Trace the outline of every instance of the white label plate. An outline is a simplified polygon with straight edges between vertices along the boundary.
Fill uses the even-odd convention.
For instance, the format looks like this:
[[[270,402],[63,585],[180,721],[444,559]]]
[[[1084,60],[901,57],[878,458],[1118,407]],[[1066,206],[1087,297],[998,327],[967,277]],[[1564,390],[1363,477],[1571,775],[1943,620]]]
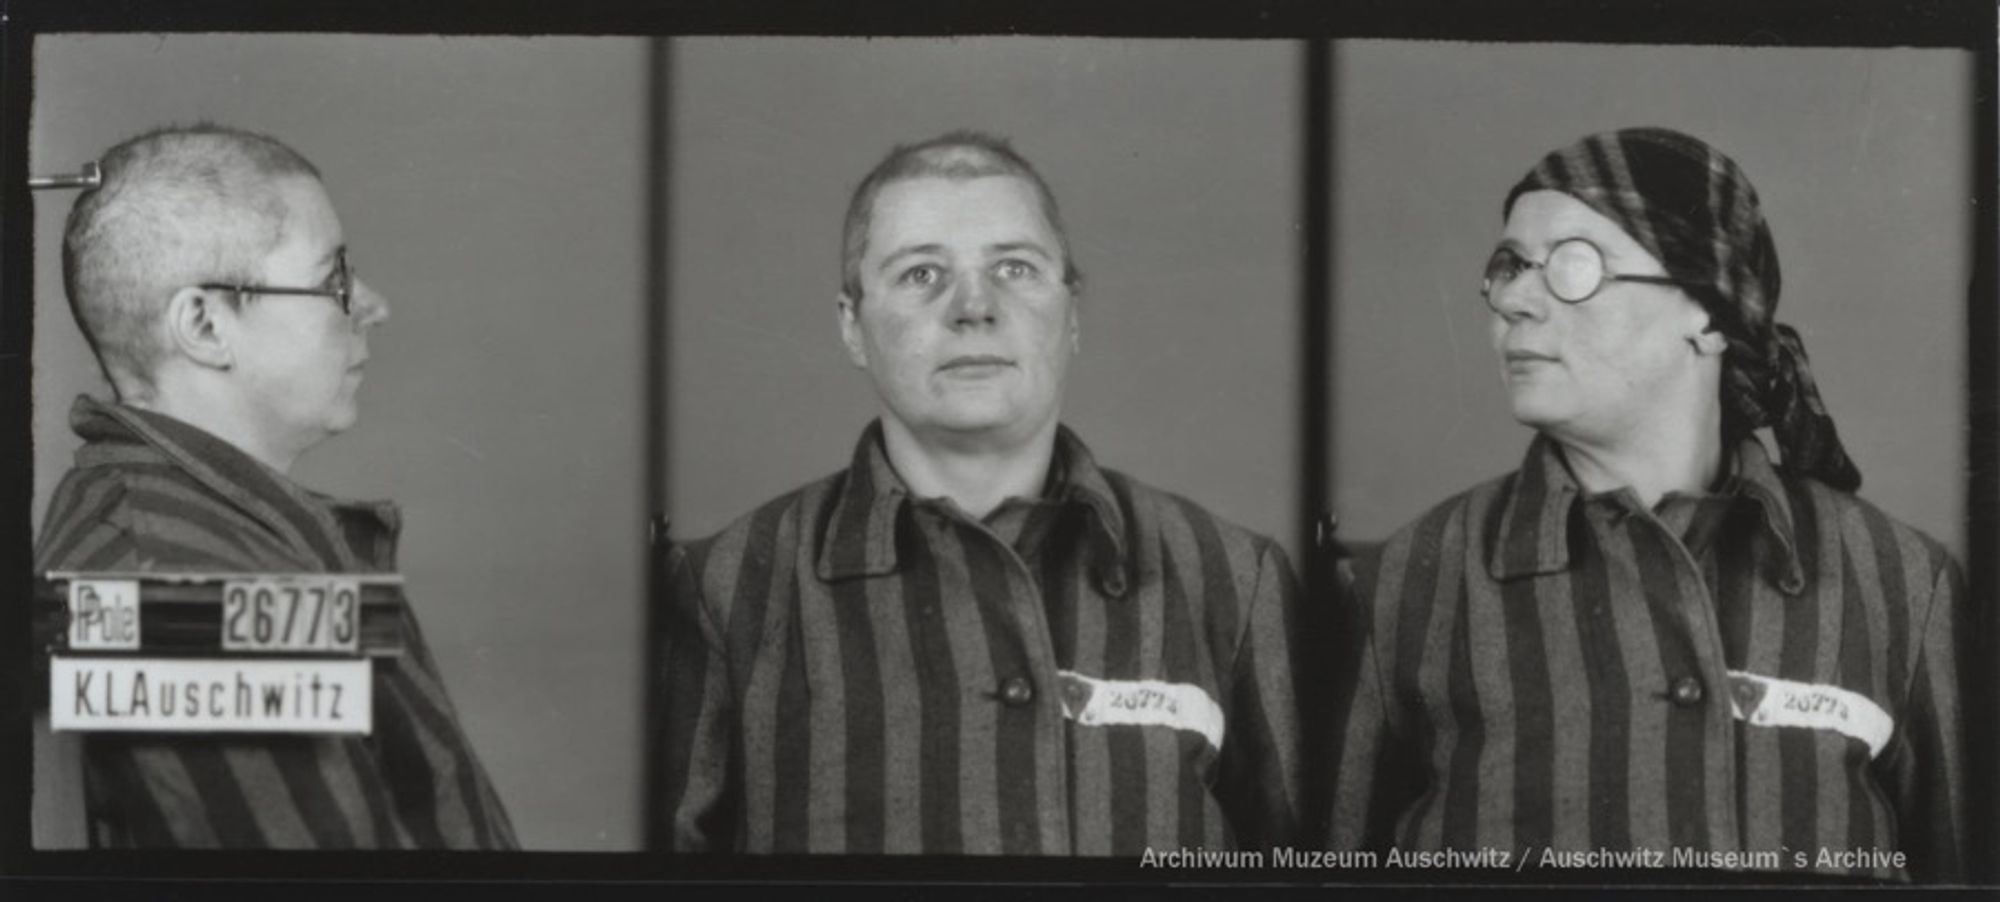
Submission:
[[[1216,751],[1221,749],[1226,725],[1222,710],[1200,686],[1187,683],[1173,683],[1156,680],[1121,680],[1101,679],[1065,670],[1057,672],[1061,685],[1064,717],[1084,726],[1108,726],[1119,725],[1158,726],[1199,732]]]
[[[1738,719],[1757,726],[1830,730],[1865,743],[1871,758],[1879,756],[1894,734],[1895,724],[1893,717],[1866,695],[1835,685],[1806,683],[1732,670],[1727,673],[1732,683],[1732,714]]]
[[[140,646],[140,599],[138,582],[133,580],[102,580],[74,579],[69,584],[68,606],[70,615],[68,642],[70,648],[80,650],[137,650]]]
[[[320,659],[157,659],[122,657],[52,657],[50,677],[50,712],[52,729],[74,731],[249,732],[366,734],[372,731],[372,669],[368,660]]]
[[[235,578],[224,581],[220,644],[225,651],[268,652],[355,652],[358,646],[360,599],[360,584],[352,578],[305,576]]]

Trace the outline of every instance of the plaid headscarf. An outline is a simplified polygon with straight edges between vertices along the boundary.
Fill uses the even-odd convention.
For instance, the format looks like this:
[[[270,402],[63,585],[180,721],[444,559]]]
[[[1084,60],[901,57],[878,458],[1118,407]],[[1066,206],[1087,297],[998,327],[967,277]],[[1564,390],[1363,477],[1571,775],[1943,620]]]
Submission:
[[[1536,190],[1555,190],[1575,198],[1618,224],[1653,255],[1709,313],[1714,327],[1727,339],[1721,390],[1726,432],[1743,432],[1771,426],[1786,466],[1851,493],[1861,484],[1861,474],[1847,455],[1819,395],[1798,333],[1773,319],[1781,282],[1775,247],[1753,187],[1734,161],[1695,137],[1662,128],[1633,128],[1591,135],[1545,156],[1508,194],[1503,205],[1503,220],[1520,194]]]

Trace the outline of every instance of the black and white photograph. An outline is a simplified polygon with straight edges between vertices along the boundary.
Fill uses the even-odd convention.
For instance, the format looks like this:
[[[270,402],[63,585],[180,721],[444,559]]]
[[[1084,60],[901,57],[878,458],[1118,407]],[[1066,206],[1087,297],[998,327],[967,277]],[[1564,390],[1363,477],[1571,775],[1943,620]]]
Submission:
[[[16,706],[6,877],[43,890],[73,879],[538,881],[745,890],[774,882],[1006,887],[1993,886],[1997,859],[1995,419],[1994,42],[1946,35],[1938,19],[1993,26],[1993,10],[1939,2],[1837,24],[1676,27],[1610,22],[1602,9],[1562,27],[1248,14],[1180,28],[969,24],[775,24],[618,10],[373,19],[76,16],[27,4],[6,37],[4,347],[16,441]]]

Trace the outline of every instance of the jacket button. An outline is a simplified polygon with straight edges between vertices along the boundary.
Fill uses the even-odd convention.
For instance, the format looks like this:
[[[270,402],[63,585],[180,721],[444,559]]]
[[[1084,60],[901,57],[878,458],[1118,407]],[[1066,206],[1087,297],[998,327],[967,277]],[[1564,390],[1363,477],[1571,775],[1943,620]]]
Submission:
[[[1689,676],[1679,679],[1672,685],[1669,697],[1674,704],[1684,707],[1690,707],[1700,703],[1703,699],[1705,694],[1703,686],[1697,678]]]
[[[1013,677],[1005,680],[1001,685],[999,694],[1002,702],[1010,706],[1017,707],[1026,705],[1034,700],[1034,688],[1030,681],[1023,677]]]

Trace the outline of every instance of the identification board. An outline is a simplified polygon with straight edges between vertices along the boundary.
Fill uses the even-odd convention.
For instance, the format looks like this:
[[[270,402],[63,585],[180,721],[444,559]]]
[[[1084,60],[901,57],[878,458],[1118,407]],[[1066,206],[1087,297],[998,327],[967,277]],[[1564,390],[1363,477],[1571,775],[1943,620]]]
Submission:
[[[366,734],[372,731],[372,665],[367,659],[220,659],[56,656],[50,659],[50,719],[54,730],[93,731],[326,733]]]
[[[276,652],[356,652],[359,632],[360,586],[353,578],[305,576],[234,578],[224,582],[221,644],[224,651]]]
[[[69,619],[68,643],[73,650],[137,650],[140,646],[140,598],[138,582],[133,580],[79,580],[70,582],[68,595]]]

